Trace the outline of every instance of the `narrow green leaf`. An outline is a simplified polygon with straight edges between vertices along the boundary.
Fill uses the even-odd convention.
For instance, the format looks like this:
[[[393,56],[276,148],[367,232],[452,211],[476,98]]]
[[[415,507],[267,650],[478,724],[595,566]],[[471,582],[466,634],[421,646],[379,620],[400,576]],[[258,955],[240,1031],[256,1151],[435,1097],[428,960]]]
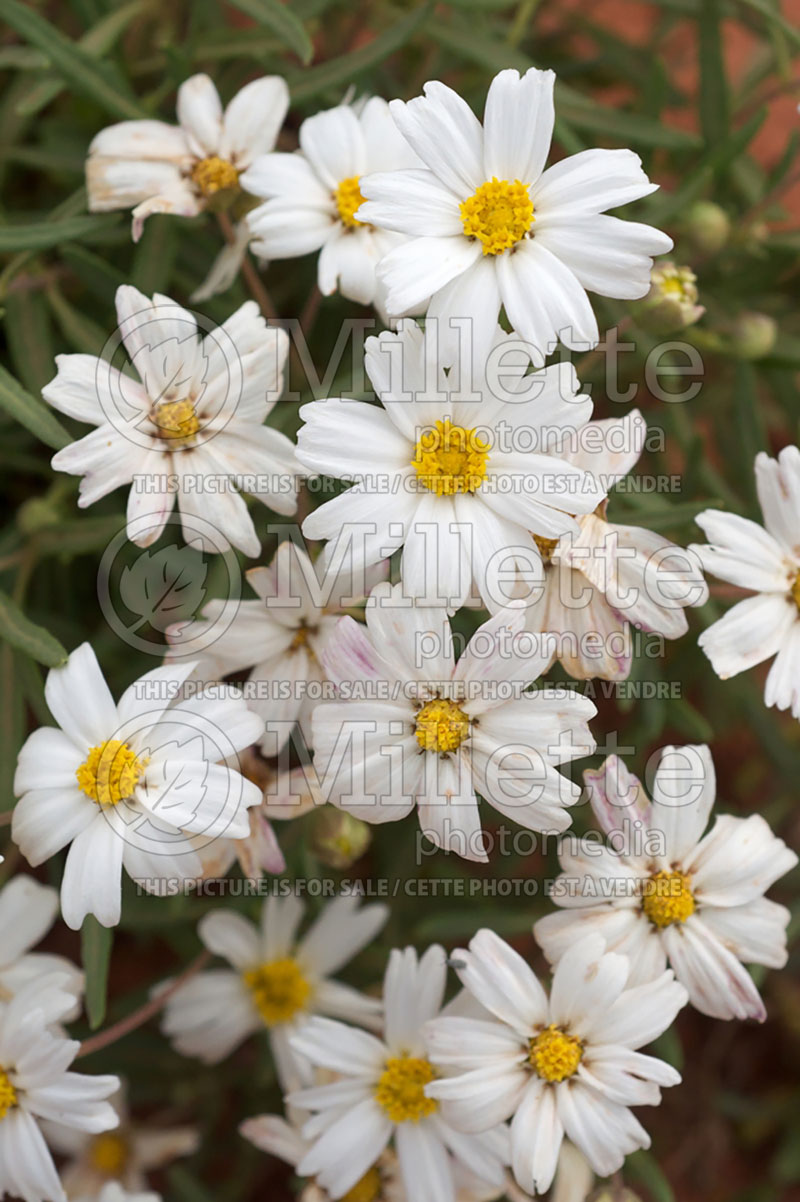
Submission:
[[[135,17],[141,13],[144,7],[142,0],[133,0],[133,2],[111,11],[78,40],[77,45],[93,58],[97,59],[108,53]],[[48,76],[34,83],[29,93],[17,105],[17,112],[23,115],[35,115],[55,99],[64,89],[64,83],[58,78]]]
[[[5,593],[0,592],[0,637],[15,648],[26,653],[38,662],[50,667],[56,667],[65,663],[68,657],[66,651],[57,639],[42,627],[32,622]]]
[[[56,450],[61,449],[73,440],[67,431],[59,422],[45,403],[28,393],[7,370],[0,365],[0,407],[47,445]]]
[[[351,53],[319,65],[301,73],[292,73],[288,78],[293,103],[303,102],[325,91],[353,81],[363,72],[377,65],[404,46],[423,25],[432,10],[429,3],[418,8],[368,43]]]
[[[118,215],[95,215],[87,214],[54,221],[50,216],[44,216],[41,221],[33,223],[8,224],[0,225],[0,253],[16,253],[24,251],[44,250],[57,246],[66,241],[82,239],[85,235],[105,231],[119,221]]]
[[[52,325],[49,310],[42,292],[37,289],[23,287],[9,293],[6,299],[5,324],[6,334],[14,372],[27,390],[37,396],[54,375],[54,354],[52,342]]]
[[[251,17],[259,24],[267,27],[291,49],[296,53],[303,63],[309,63],[313,56],[313,46],[310,38],[302,23],[288,5],[278,0],[231,0],[232,5]]]
[[[0,708],[0,812],[13,808],[15,801],[13,783],[18,753],[24,738],[24,699],[15,670],[16,658],[11,647],[4,643],[0,648],[0,685],[4,702]]]
[[[796,47],[800,47],[800,29],[785,18],[782,13],[767,0],[739,0],[743,4],[764,16],[769,23],[775,25]]]
[[[699,110],[700,122],[705,142],[708,147],[714,147],[727,138],[729,130],[729,99],[723,52],[720,5],[718,0],[701,0],[699,16],[699,48],[700,70]]]
[[[66,340],[75,352],[99,355],[108,340],[108,332],[74,306],[69,303],[54,285],[47,289],[46,295],[54,316]]]
[[[121,119],[140,119],[149,115],[141,105],[121,89],[115,73],[97,61],[82,47],[65,36],[38,12],[16,0],[0,0],[0,16],[26,41],[43,52],[51,63],[53,69],[79,93],[98,103],[105,111]]]
[[[628,1179],[641,1182],[651,1194],[654,1202],[676,1202],[673,1190],[654,1156],[649,1151],[639,1150],[626,1158],[624,1174]]]
[[[105,1018],[107,1002],[107,987],[110,957],[113,943],[113,931],[101,925],[91,913],[84,920],[81,930],[82,963],[86,978],[85,993],[86,1010],[91,1030],[95,1030],[101,1026]]]

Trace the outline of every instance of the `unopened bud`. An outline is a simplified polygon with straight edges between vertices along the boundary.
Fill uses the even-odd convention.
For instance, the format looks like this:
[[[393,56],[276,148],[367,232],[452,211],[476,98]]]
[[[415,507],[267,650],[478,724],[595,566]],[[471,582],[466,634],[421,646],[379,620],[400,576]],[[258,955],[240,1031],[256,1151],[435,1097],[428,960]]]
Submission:
[[[727,213],[718,205],[709,201],[699,201],[691,207],[686,217],[685,230],[694,247],[702,255],[712,255],[717,253],[727,244],[731,231],[731,224]]]
[[[704,307],[697,304],[698,294],[695,275],[689,267],[666,263],[653,269],[651,276],[651,289],[647,296],[636,306],[636,319],[643,328],[658,334],[668,334],[696,323],[705,311]]]
[[[777,325],[773,318],[765,314],[756,312],[747,312],[740,315],[734,323],[732,330],[732,349],[737,356],[747,359],[759,359],[769,354],[774,347],[777,337]]]
[[[314,812],[312,820],[312,829],[310,841],[311,850],[322,863],[330,867],[341,870],[347,869],[364,855],[371,842],[372,834],[369,825],[347,813],[329,805]]]

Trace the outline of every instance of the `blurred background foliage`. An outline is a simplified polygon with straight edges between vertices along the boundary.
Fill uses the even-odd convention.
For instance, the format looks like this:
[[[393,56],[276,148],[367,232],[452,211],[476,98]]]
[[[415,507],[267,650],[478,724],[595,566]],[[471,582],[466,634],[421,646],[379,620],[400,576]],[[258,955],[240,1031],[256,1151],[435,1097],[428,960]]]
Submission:
[[[640,462],[640,473],[681,476],[674,495],[622,492],[609,503],[611,519],[649,526],[684,544],[700,537],[693,516],[709,504],[759,519],[752,472],[754,454],[798,441],[800,120],[800,5],[794,0],[494,0],[398,3],[350,0],[171,0],[68,0],[38,4],[0,0],[0,298],[4,361],[0,371],[0,468],[8,519],[0,536],[1,811],[9,811],[15,756],[29,728],[49,720],[41,688],[46,668],[83,640],[91,640],[116,693],[159,661],[121,641],[102,618],[97,595],[99,558],[124,523],[124,494],[113,494],[84,514],[76,510],[77,480],[51,473],[51,451],[87,429],[51,413],[38,396],[60,352],[99,352],[114,327],[114,292],[123,281],[188,302],[224,242],[216,219],[151,217],[139,246],[131,244],[129,214],[87,215],[83,178],[84,155],[95,132],[114,121],[150,115],[173,121],[175,88],[194,72],[209,72],[226,102],[251,77],[278,72],[289,80],[293,103],[279,146],[292,149],[303,117],[339,102],[348,90],[409,98],[431,77],[454,85],[480,112],[490,77],[503,67],[553,67],[558,75],[555,156],[597,145],[632,147],[661,189],[630,214],[668,230],[676,240],[675,262],[692,267],[706,312],[699,323],[674,335],[698,350],[704,364],[698,394],[688,403],[671,403],[653,390],[644,367],[658,340],[640,308],[595,298],[602,329],[621,326],[630,348],[619,359],[620,386],[637,385],[636,402],[664,441]],[[716,1022],[686,1010],[659,1050],[685,1073],[685,1083],[645,1116],[654,1150],[631,1157],[623,1175],[629,1188],[653,1202],[756,1202],[800,1198],[800,982],[796,949],[786,973],[760,974],[771,1019],[764,1027]],[[800,723],[763,707],[763,668],[728,682],[719,682],[696,644],[697,634],[730,604],[730,591],[714,584],[706,610],[690,612],[691,633],[655,659],[641,648],[631,679],[675,683],[679,697],[640,700],[597,687],[599,745],[613,731],[639,773],[653,750],[668,742],[708,741],[716,758],[720,807],[741,814],[760,811],[792,845],[799,847]],[[172,1053],[152,1023],[85,1062],[86,1069],[127,1075],[137,1114],[198,1122],[203,1134],[201,1150],[155,1182],[173,1202],[291,1198],[290,1176],[236,1135],[241,1118],[280,1107],[265,1041],[251,1040],[220,1067],[208,1071]],[[460,943],[488,924],[543,966],[530,935],[531,922],[549,907],[544,896],[450,898],[432,891],[444,879],[539,880],[553,875],[553,853],[495,855],[485,870],[436,853],[415,866],[415,823],[380,828],[356,863],[338,869],[318,813],[279,828],[291,877],[401,881],[385,936],[359,959],[350,979],[365,987],[376,985],[392,944]],[[114,1021],[141,1005],[154,983],[186,966],[199,951],[196,920],[215,904],[255,912],[255,900],[141,899],[126,885],[123,921],[112,939],[85,932],[83,953],[91,975],[93,1025]],[[345,318],[372,315],[336,297],[316,304],[314,257],[270,265],[264,280],[280,317],[304,315],[320,376]],[[607,397],[602,353],[576,360],[601,418],[628,411]],[[249,296],[242,277],[227,293],[197,307],[220,322]],[[797,945],[800,881],[796,872],[771,893],[793,907],[791,943]],[[5,828],[0,830],[3,879],[22,867]],[[266,561],[275,547],[268,511],[255,505]],[[81,957],[80,938],[58,928],[48,944]],[[348,393],[352,366],[346,355],[328,391]],[[222,591],[226,568],[211,560],[207,592]],[[292,435],[298,423],[296,402],[281,408],[279,422]],[[307,399],[313,392],[294,358],[293,386]],[[405,880],[429,882],[429,896],[413,896]],[[128,544],[116,565],[133,564],[140,553]],[[58,883],[61,865],[54,861],[41,875]],[[466,632],[478,622],[474,613],[457,620]],[[680,367],[682,351],[661,358]]]

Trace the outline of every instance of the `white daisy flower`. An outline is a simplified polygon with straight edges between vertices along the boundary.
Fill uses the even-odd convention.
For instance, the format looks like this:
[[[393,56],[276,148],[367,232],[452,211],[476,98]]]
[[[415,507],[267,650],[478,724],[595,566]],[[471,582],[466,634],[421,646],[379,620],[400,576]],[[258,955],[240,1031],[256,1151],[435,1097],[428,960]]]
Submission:
[[[147,1190],[148,1174],[163,1168],[177,1158],[191,1155],[199,1147],[199,1130],[195,1127],[172,1127],[168,1125],[141,1124],[131,1119],[125,1091],[121,1090],[108,1100],[119,1118],[119,1125],[113,1130],[94,1134],[53,1123],[46,1124],[46,1135],[49,1145],[68,1159],[61,1172],[62,1185],[70,1198],[103,1198],[103,1192],[110,1183],[124,1188],[126,1198]]]
[[[290,1037],[312,1014],[321,1013],[368,1025],[380,1022],[381,1004],[332,978],[374,938],[389,917],[387,907],[377,904],[362,907],[354,896],[340,896],[328,904],[301,939],[297,937],[305,906],[294,896],[270,896],[263,905],[260,928],[234,912],[217,911],[204,917],[197,929],[206,949],[228,961],[230,968],[201,973],[178,990],[167,1002],[162,1028],[179,1053],[215,1064],[231,1053],[242,1041],[255,1032],[267,1028],[278,1077],[285,1089],[292,1088],[308,1078],[308,1065],[290,1047]]]
[[[261,748],[266,756],[276,756],[287,742],[297,722],[308,747],[311,743],[311,714],[319,699],[325,677],[320,658],[343,610],[362,602],[365,592],[387,574],[388,565],[384,560],[357,580],[347,566],[338,573],[331,571],[326,576],[310,559],[305,549],[289,538],[281,543],[268,567],[254,567],[245,574],[258,600],[209,601],[199,619],[167,628],[170,663],[181,658],[198,658],[198,649],[208,647],[209,669],[218,677],[248,670],[253,694],[251,708],[263,717],[267,725]],[[208,632],[219,623],[221,632],[209,646]]]
[[[575,679],[625,679],[629,674],[633,657],[631,627],[674,640],[689,630],[683,607],[703,605],[709,596],[697,556],[644,528],[607,522],[605,500],[594,513],[577,517],[578,532],[565,534],[559,539],[536,539],[545,565],[544,587],[533,585],[534,600],[528,606],[527,629],[555,633],[554,655]],[[633,469],[645,445],[647,424],[636,409],[623,418],[589,422],[580,433],[577,446],[562,448],[564,459],[593,474],[602,490],[609,491]]]
[[[29,982],[6,1006],[0,1007],[0,1196],[21,1197],[26,1202],[66,1202],[66,1196],[39,1124],[47,1119],[94,1136],[114,1128],[119,1119],[107,1099],[120,1087],[117,1076],[89,1076],[68,1071],[81,1045],[68,1039],[54,1027],[71,1011],[75,999],[58,973]]]
[[[385,1021],[383,1039],[326,1019],[314,1018],[293,1038],[293,1046],[316,1067],[337,1073],[339,1080],[299,1091],[289,1096],[289,1105],[316,1112],[303,1129],[304,1138],[314,1141],[297,1166],[300,1176],[313,1176],[334,1200],[344,1198],[373,1169],[392,1140],[405,1193],[416,1202],[456,1202],[456,1165],[501,1188],[507,1140],[501,1128],[467,1140],[442,1117],[438,1103],[425,1095],[425,1085],[436,1078],[423,1037],[423,1027],[441,1011],[446,986],[447,964],[443,948],[432,945],[420,959],[412,948],[392,950],[385,976],[383,994]]]
[[[261,550],[253,522],[236,487],[251,491],[265,504],[282,515],[296,512],[296,465],[293,445],[285,435],[264,425],[282,390],[288,339],[283,330],[267,326],[255,302],[247,302],[219,327],[209,326],[203,338],[196,315],[159,293],[151,299],[126,284],[116,291],[118,334],[139,379],[123,373],[103,359],[81,354],[57,356],[58,375],[43,389],[42,396],[59,411],[98,428],[56,454],[51,461],[54,469],[81,476],[79,506],[83,509],[123,485],[131,483],[127,509],[128,537],[139,546],[149,546],[159,538],[177,500],[186,541],[213,553],[227,548],[228,542],[252,557]]]
[[[553,897],[562,910],[541,919],[535,926],[535,936],[550,960],[556,962],[583,932],[603,936],[609,949],[625,954],[631,962],[630,984],[641,984],[661,975],[668,961],[696,1009],[717,1019],[766,1019],[765,1007],[744,962],[780,969],[787,961],[786,938],[789,910],[763,897],[768,887],[797,864],[798,856],[773,834],[764,819],[756,813],[745,819],[722,814],[704,836],[715,795],[715,773],[709,750],[706,746],[665,747],[653,783],[653,801],[649,802],[639,782],[616,756],[609,757],[599,769],[584,774],[594,815],[611,842],[607,848],[583,848],[566,838],[559,853],[563,874],[556,881]]]
[[[46,975],[58,973],[61,978],[60,988],[73,993],[75,1004],[71,1012],[65,1016],[68,1021],[78,1016],[84,987],[84,974],[76,965],[62,956],[32,951],[34,947],[50,930],[58,914],[59,906],[57,890],[42,885],[29,875],[21,874],[12,878],[0,891],[0,1003],[6,1003],[23,988]]]
[[[367,340],[365,366],[382,407],[343,398],[311,402],[299,411],[305,422],[298,435],[298,458],[310,472],[355,482],[353,487],[313,511],[302,525],[307,538],[336,540],[324,550],[324,559],[347,548],[354,570],[403,548],[401,575],[409,595],[430,604],[463,605],[475,584],[484,604],[494,612],[509,600],[502,590],[503,577],[516,566],[529,577],[541,574],[541,558],[533,535],[552,539],[579,528],[573,515],[591,513],[606,495],[592,475],[559,456],[562,443],[590,419],[592,401],[581,393],[573,366],[564,362],[526,377],[531,351],[515,337],[498,332],[488,358],[482,359],[479,342],[472,347],[477,363],[463,357],[458,371],[438,345],[438,329],[425,336],[413,321],[403,321],[397,334],[386,332]]]
[[[628,1107],[660,1103],[660,1087],[677,1084],[681,1077],[671,1066],[637,1050],[664,1032],[686,1001],[687,993],[668,970],[649,984],[628,988],[628,958],[606,952],[602,938],[590,937],[574,942],[555,969],[549,998],[528,964],[498,936],[485,928],[472,939],[468,951],[455,951],[451,959],[463,984],[494,1017],[490,1022],[466,1018],[442,1018],[429,1024],[426,1033],[431,1060],[446,1075],[427,1085],[425,1094],[441,1103],[444,1116],[455,1127],[472,1137],[511,1117],[512,1168],[519,1187],[532,1194],[550,1187],[565,1134],[582,1153],[597,1174],[606,1176],[620,1168],[627,1154],[650,1144],[649,1136]]]
[[[408,605],[400,585],[383,584],[374,589],[366,610],[367,631],[350,617],[342,618],[322,660],[329,676],[340,690],[341,700],[318,705],[313,716],[315,759],[323,796],[365,822],[380,823],[402,819],[418,807],[420,827],[435,845],[474,861],[487,862],[476,793],[504,816],[531,830],[561,832],[570,825],[567,807],[579,800],[580,788],[557,771],[556,766],[592,753],[595,744],[586,722],[596,714],[595,704],[571,689],[544,687],[533,693],[524,691],[550,659],[549,641],[524,632],[524,608],[508,608],[480,626],[456,662],[450,627],[444,611]]]
[[[368,172],[400,170],[422,165],[396,127],[386,101],[374,96],[358,106],[343,104],[308,118],[300,125],[298,153],[270,153],[256,160],[241,181],[246,190],[266,201],[246,215],[255,251],[269,260],[290,258],[318,251],[318,287],[324,296],[340,291],[343,296],[365,305],[381,300],[375,274],[377,262],[390,250],[406,240],[357,219],[355,214],[364,201],[359,185],[361,177]]]
[[[367,201],[356,214],[358,219],[411,237],[383,259],[377,271],[387,288],[389,313],[402,314],[432,294],[429,316],[471,318],[477,330],[495,323],[502,305],[513,328],[545,357],[560,338],[569,348],[586,349],[599,341],[598,325],[585,290],[616,298],[635,299],[648,294],[652,256],[672,249],[672,240],[652,227],[603,215],[605,211],[654,192],[637,155],[627,150],[590,149],[544,169],[554,126],[553,72],[531,69],[521,78],[515,69],[500,71],[490,86],[482,125],[462,97],[439,81],[426,83],[423,96],[406,103],[396,100],[389,105],[399,130],[426,165],[422,170],[385,172],[364,177],[360,187]]]
[[[200,73],[183,82],[177,94],[177,126],[149,119],[120,122],[101,131],[92,141],[86,165],[86,179],[90,211],[96,212],[133,208],[132,240],[139,241],[146,218],[155,213],[168,213],[191,218],[209,206],[228,205],[242,190],[241,176],[258,156],[271,152],[288,109],[289,95],[285,80],[271,75],[251,81],[237,93],[224,111],[215,86],[208,76]]]
[[[218,762],[261,738],[263,721],[250,711],[232,686],[218,685],[175,701],[193,665],[167,666],[148,672],[126,690],[116,705],[90,645],[85,643],[70,655],[66,665],[49,671],[44,694],[59,728],[45,727],[32,733],[20,751],[14,783],[18,802],[13,812],[11,836],[31,865],[38,866],[69,845],[61,888],[62,914],[67,925],[77,930],[90,912],[105,926],[115,926],[120,919],[122,870],[145,888],[158,892],[166,881],[196,880],[202,870],[195,846],[223,837],[243,838],[249,831],[247,808],[261,803],[261,791],[242,775]]]
[[[714,510],[706,510],[695,519],[710,541],[705,545],[693,546],[706,571],[719,578],[756,594],[737,603],[725,616],[705,630],[698,640],[719,678],[726,679],[776,656],[765,683],[765,703],[800,718],[800,449],[788,445],[775,460],[760,452],[755,459],[756,484],[765,527],[745,518]]]

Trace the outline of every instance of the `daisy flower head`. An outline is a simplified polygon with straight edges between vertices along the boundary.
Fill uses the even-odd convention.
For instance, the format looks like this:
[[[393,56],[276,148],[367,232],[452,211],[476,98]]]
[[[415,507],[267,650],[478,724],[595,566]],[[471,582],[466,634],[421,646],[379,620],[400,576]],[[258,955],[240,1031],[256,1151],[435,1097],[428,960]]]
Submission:
[[[242,186],[265,202],[249,212],[247,218],[255,252],[269,260],[290,258],[319,252],[317,276],[320,291],[325,297],[339,290],[343,296],[362,304],[381,303],[381,291],[376,282],[376,265],[385,253],[405,241],[402,237],[357,219],[356,212],[363,203],[359,180],[367,173],[400,170],[422,165],[394,123],[386,100],[373,96],[356,105],[343,104],[305,119],[299,130],[300,149],[294,153],[270,153],[257,159],[243,177]]]
[[[241,838],[249,832],[248,808],[260,804],[262,796],[259,788],[220,761],[236,762],[237,752],[257,741],[263,733],[263,721],[250,711],[233,686],[200,687],[180,696],[193,664],[156,668],[131,685],[115,704],[91,646],[84,644],[71,653],[66,664],[49,672],[44,693],[57,727],[42,727],[30,735],[20,752],[13,786],[19,800],[13,812],[11,835],[30,864],[36,867],[69,846],[61,887],[61,909],[66,925],[78,930],[89,912],[104,926],[115,926],[120,920],[122,871],[147,890],[161,892],[166,881],[195,881],[203,872],[196,848],[222,837]]]
[[[208,207],[225,208],[242,195],[242,175],[257,157],[273,149],[289,105],[288,87],[282,77],[264,76],[243,86],[224,111],[215,85],[206,74],[198,74],[185,81],[177,91],[177,126],[149,119],[122,122],[103,129],[92,141],[86,164],[86,179],[90,212],[132,208],[132,240],[140,240],[145,220],[156,212],[192,218]]]
[[[715,510],[706,510],[695,518],[710,542],[692,547],[708,573],[755,594],[737,603],[719,620],[706,629],[698,640],[719,678],[726,679],[776,656],[766,679],[764,696],[766,705],[790,712],[800,720],[800,449],[789,445],[774,459],[760,452],[755,459],[756,484],[764,526],[740,516]]]
[[[339,700],[319,704],[313,714],[313,740],[322,796],[369,824],[401,820],[417,809],[421,830],[438,847],[479,863],[489,860],[478,805],[478,793],[503,816],[532,831],[561,832],[570,825],[567,807],[577,802],[581,789],[557,771],[557,766],[592,753],[595,745],[587,724],[597,711],[593,703],[569,688],[544,686],[531,693],[527,688],[551,657],[549,639],[524,632],[525,613],[520,605],[500,612],[477,629],[457,661],[450,626],[443,609],[412,606],[398,585],[379,584],[373,591],[366,609],[367,630],[349,617],[342,618],[322,662],[339,692]]]
[[[172,1127],[168,1125],[144,1125],[132,1119],[127,1102],[126,1092],[123,1088],[108,1100],[119,1117],[119,1125],[112,1130],[94,1134],[49,1122],[45,1132],[49,1145],[68,1160],[61,1172],[62,1184],[69,1198],[102,1198],[104,1190],[111,1184],[135,1195],[147,1190],[147,1175],[164,1167],[177,1158],[192,1155],[199,1145],[199,1131],[193,1127]]]
[[[578,1149],[598,1175],[606,1176],[620,1168],[627,1153],[649,1146],[650,1138],[629,1107],[660,1103],[660,1087],[677,1084],[681,1077],[671,1066],[637,1050],[662,1034],[688,999],[685,990],[668,970],[647,985],[628,986],[629,962],[625,956],[606,952],[602,938],[592,936],[574,941],[555,969],[549,997],[526,961],[496,934],[484,928],[470,942],[469,949],[453,952],[451,959],[463,984],[492,1016],[490,1020],[446,1016],[430,1023],[426,1031],[430,1056],[441,1075],[426,1086],[426,1095],[438,1102],[448,1123],[471,1137],[511,1118],[511,1161],[517,1184],[529,1194],[544,1192],[552,1182],[565,1135]]]
[[[628,956],[631,966],[630,983],[639,985],[660,976],[668,962],[696,1009],[716,1019],[766,1019],[764,1004],[744,963],[781,969],[787,961],[786,938],[789,910],[765,898],[766,889],[796,865],[799,859],[756,813],[744,819],[722,814],[705,833],[715,796],[715,772],[707,746],[665,747],[653,781],[651,802],[640,783],[616,756],[609,757],[598,770],[584,773],[592,809],[609,842],[607,848],[587,850],[568,838],[561,843],[561,873],[552,896],[562,909],[537,921],[534,934],[551,962],[557,962],[583,932],[602,935],[610,949]]]
[[[291,1037],[311,1015],[320,1013],[369,1026],[380,1022],[380,1003],[333,978],[348,963],[379,933],[389,915],[385,905],[375,904],[360,907],[354,896],[340,896],[329,903],[301,938],[298,933],[305,909],[298,897],[270,895],[262,907],[260,928],[236,913],[219,910],[205,917],[197,928],[206,949],[228,961],[230,968],[201,973],[179,989],[168,1001],[162,1028],[179,1053],[217,1064],[253,1033],[267,1029],[278,1078],[287,1090],[308,1079],[309,1065],[291,1044]]]
[[[93,1136],[114,1129],[118,1123],[118,1115],[107,1100],[120,1086],[117,1076],[89,1076],[69,1071],[81,1045],[65,1037],[57,1026],[73,1008],[75,998],[59,973],[29,982],[6,1006],[0,1006],[0,1196],[22,1197],[26,1202],[66,1202],[66,1196],[42,1130],[43,1123],[50,1121]]]
[[[360,574],[360,581],[345,561],[340,569],[311,562],[305,547],[290,539],[282,541],[269,566],[251,568],[246,574],[257,600],[209,601],[198,620],[169,627],[166,633],[170,646],[168,661],[197,657],[196,648],[207,648],[208,668],[218,677],[247,670],[254,694],[251,708],[265,719],[266,731],[261,746],[266,756],[275,756],[286,745],[297,723],[308,747],[311,743],[311,714],[318,701],[325,677],[321,657],[342,612],[362,601],[369,588],[387,575],[388,565],[384,560]],[[208,634],[219,624],[222,632],[209,647]]]
[[[298,435],[298,459],[309,472],[354,482],[352,487],[310,513],[302,527],[307,538],[331,540],[322,557],[341,555],[346,547],[354,571],[402,548],[401,576],[408,595],[425,604],[444,604],[452,611],[464,604],[475,586],[484,604],[494,613],[508,602],[503,582],[513,570],[540,580],[542,567],[537,538],[553,539],[578,528],[574,514],[592,513],[606,494],[593,475],[563,459],[559,449],[572,431],[581,430],[592,414],[591,400],[581,393],[573,366],[564,362],[528,375],[530,349],[519,339],[492,327],[494,340],[484,358],[484,340],[465,339],[463,352],[455,360],[440,339],[438,326],[423,333],[414,321],[406,320],[397,333],[386,332],[366,340],[365,367],[381,406],[344,398],[310,402],[299,411],[305,423]]]
[[[31,950],[49,932],[58,914],[59,900],[57,891],[41,884],[28,874],[17,874],[0,891],[0,1004],[7,1002],[23,988],[45,976],[60,975],[60,989],[73,992],[75,1004],[72,1011],[65,1016],[68,1021],[78,1016],[84,987],[84,973],[65,957]]]
[[[585,290],[614,298],[635,299],[648,294],[653,256],[672,249],[672,240],[654,228],[605,215],[604,211],[646,196],[656,189],[643,172],[639,156],[628,150],[588,149],[545,169],[554,126],[554,73],[531,68],[521,77],[513,68],[499,72],[490,85],[482,125],[462,97],[441,82],[427,82],[422,97],[389,105],[399,129],[424,164],[422,169],[377,173],[362,179],[361,190],[367,201],[355,214],[359,220],[406,235],[407,241],[387,254],[377,270],[387,289],[388,312],[401,315],[430,295],[429,316],[470,318],[478,329],[495,323],[502,306],[513,328],[536,348],[542,361],[559,340],[576,350],[595,346],[599,338],[598,325]]]
[[[293,443],[283,434],[264,425],[282,390],[288,339],[284,331],[267,325],[254,302],[247,302],[219,327],[158,293],[151,299],[125,284],[116,293],[118,329],[105,348],[113,353],[121,344],[138,379],[117,369],[110,361],[83,354],[57,356],[58,375],[43,390],[42,396],[58,410],[97,429],[57,453],[51,462],[54,469],[81,476],[79,507],[84,508],[123,485],[131,484],[127,509],[127,536],[139,546],[149,546],[160,537],[177,499],[185,540],[213,553],[233,546],[254,557],[261,547],[245,503],[235,489],[244,487],[277,512],[290,515],[296,508],[296,466]]]
[[[543,587],[534,582],[529,592],[527,629],[554,633],[554,655],[574,679],[625,679],[629,674],[632,661],[632,628],[670,639],[681,637],[689,628],[683,608],[705,604],[708,592],[697,555],[644,528],[608,522],[606,500],[592,513],[576,517],[578,529],[553,540],[537,539],[545,567]],[[570,463],[591,473],[603,490],[609,491],[633,469],[645,445],[648,427],[637,409],[622,418],[589,422],[561,452]]]
[[[500,1194],[506,1160],[506,1138],[502,1129],[483,1132],[478,1138],[464,1138],[443,1116],[437,1101],[426,1095],[426,1086],[437,1078],[423,1035],[427,1023],[440,1013],[445,995],[447,964],[443,948],[433,945],[419,958],[413,948],[391,951],[383,987],[384,1025],[382,1038],[327,1019],[313,1018],[293,1037],[294,1048],[318,1068],[337,1074],[336,1081],[299,1090],[288,1097],[290,1106],[313,1112],[301,1133],[313,1143],[296,1167],[300,1176],[311,1176],[334,1199],[361,1196],[348,1194],[375,1170],[391,1143],[407,1198],[418,1202],[456,1202],[456,1173],[463,1169],[495,1184]]]

